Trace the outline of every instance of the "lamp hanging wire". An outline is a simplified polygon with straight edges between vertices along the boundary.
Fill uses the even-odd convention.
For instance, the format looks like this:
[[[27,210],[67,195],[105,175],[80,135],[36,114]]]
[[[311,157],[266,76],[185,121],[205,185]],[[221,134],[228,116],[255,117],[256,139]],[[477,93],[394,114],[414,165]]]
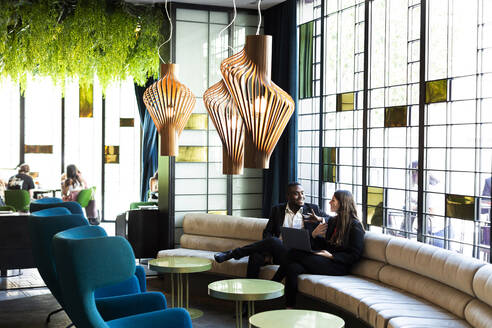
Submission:
[[[160,54],[160,51],[161,47],[170,41],[172,37],[173,32],[173,28],[172,21],[171,21],[167,6],[168,2],[169,1],[165,0],[165,9],[166,13],[169,23],[170,29],[170,33],[169,38],[160,45],[157,50],[158,54],[159,57],[163,64],[167,63],[163,59]],[[169,64],[171,61],[171,51],[169,54]]]

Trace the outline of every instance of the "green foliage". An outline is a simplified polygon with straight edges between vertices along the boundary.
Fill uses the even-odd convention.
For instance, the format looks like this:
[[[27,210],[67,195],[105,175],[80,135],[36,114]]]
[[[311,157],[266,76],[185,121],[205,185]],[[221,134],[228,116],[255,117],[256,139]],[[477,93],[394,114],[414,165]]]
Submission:
[[[104,89],[110,82],[133,77],[135,82],[144,85],[148,77],[157,77],[159,62],[157,49],[162,40],[160,32],[163,20],[163,16],[160,10],[156,8],[130,5],[121,0],[43,0],[33,1],[22,0],[18,1],[0,1],[0,77],[9,77],[20,84],[23,90],[28,75],[50,76],[56,84],[63,86],[67,78],[78,78],[81,85],[91,84],[96,76]]]

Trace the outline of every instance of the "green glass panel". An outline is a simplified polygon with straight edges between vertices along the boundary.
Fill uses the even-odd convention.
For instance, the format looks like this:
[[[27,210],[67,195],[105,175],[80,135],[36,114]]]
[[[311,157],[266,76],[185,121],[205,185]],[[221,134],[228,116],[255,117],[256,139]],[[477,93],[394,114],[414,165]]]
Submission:
[[[132,118],[120,118],[120,127],[133,127],[134,125],[134,119]]]
[[[396,106],[392,107],[389,107],[385,108],[385,117],[384,126],[389,128],[390,127],[406,127],[407,125],[407,106]]]
[[[53,146],[51,145],[24,145],[24,152],[27,153],[47,154],[52,154],[53,152]]]
[[[367,212],[367,223],[371,225],[378,226],[383,226],[383,215],[384,193],[384,189],[377,187],[367,187],[367,203],[368,207]]]
[[[176,162],[207,162],[207,147],[199,146],[180,146],[179,149],[179,153],[177,157],[176,158]]]
[[[323,165],[323,181],[326,182],[330,182],[335,183],[336,181],[336,175],[337,167],[338,166],[329,164],[327,165]]]
[[[475,216],[475,197],[471,196],[467,196],[452,194],[446,194],[446,207],[445,214],[447,217],[463,219],[468,220],[474,220]]]
[[[336,107],[337,111],[347,111],[354,110],[354,92],[349,92],[351,93],[347,93],[337,94],[337,100]]]
[[[323,164],[336,164],[337,162],[337,148],[333,147],[323,147]]]
[[[106,145],[105,148],[105,163],[108,164],[118,164],[119,162],[119,146],[110,146]]]
[[[313,30],[314,22],[312,21],[299,26],[299,98],[302,99],[312,97],[313,77]]]
[[[432,103],[443,102],[447,101],[447,92],[448,86],[447,88],[448,80],[446,79],[442,79],[444,80],[428,81],[426,83],[426,102],[427,104]]]
[[[193,130],[206,130],[208,126],[208,114],[192,114],[189,119],[184,129]]]
[[[88,86],[79,85],[79,117],[82,118],[89,118],[93,117],[93,86],[92,84]]]

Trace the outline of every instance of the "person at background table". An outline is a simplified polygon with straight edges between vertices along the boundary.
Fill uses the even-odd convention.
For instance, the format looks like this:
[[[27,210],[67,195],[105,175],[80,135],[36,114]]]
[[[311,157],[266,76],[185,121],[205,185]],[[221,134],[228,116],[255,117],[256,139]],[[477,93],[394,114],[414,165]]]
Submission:
[[[148,196],[149,201],[152,200],[157,200],[158,198],[158,171],[156,171],[154,175],[154,176],[149,179],[149,198]]]
[[[4,206],[5,204],[5,199],[4,192],[6,188],[6,186],[5,182],[1,179],[0,180],[0,206]]]
[[[62,193],[62,197],[64,201],[76,201],[79,192],[83,189],[87,189],[87,183],[83,178],[81,173],[75,165],[72,164],[67,166],[66,174],[65,178],[62,182],[62,187],[61,185]]]
[[[287,190],[287,198],[288,202],[273,207],[267,224],[263,232],[263,240],[238,248],[224,252],[214,254],[215,262],[221,263],[232,258],[237,259],[247,256],[249,256],[247,268],[247,278],[258,278],[261,266],[268,264],[280,264],[287,253],[287,250],[280,238],[281,227],[286,227],[302,229],[304,228],[312,232],[318,223],[324,220],[322,217],[329,217],[326,213],[320,211],[317,205],[313,204],[305,203],[304,189],[301,184],[297,182],[293,182],[288,185]]]
[[[7,189],[12,190],[28,190],[31,199],[33,196],[33,189],[35,188],[35,184],[33,178],[29,175],[30,169],[29,165],[25,163],[18,165],[18,174],[14,175],[9,179]]]
[[[289,250],[283,261],[272,279],[279,282],[286,278],[285,286],[286,306],[288,309],[296,306],[296,296],[298,288],[298,276],[305,273],[323,275],[345,275],[349,274],[351,268],[361,257],[364,247],[364,229],[358,218],[356,209],[352,194],[348,191],[342,190],[338,190],[334,194],[330,202],[331,211],[337,214],[336,216],[329,218],[327,222],[319,224],[311,233],[311,241],[312,249],[320,251],[310,253],[294,249]]]

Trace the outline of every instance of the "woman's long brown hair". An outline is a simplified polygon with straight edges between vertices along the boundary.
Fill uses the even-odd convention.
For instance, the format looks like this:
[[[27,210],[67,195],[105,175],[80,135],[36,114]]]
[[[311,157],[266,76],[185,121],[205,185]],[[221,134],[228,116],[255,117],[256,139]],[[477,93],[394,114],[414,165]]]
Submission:
[[[346,190],[337,190],[334,194],[334,196],[338,201],[340,205],[337,211],[336,232],[330,239],[330,242],[338,246],[345,245],[348,241],[350,229],[351,224],[353,219],[358,219],[357,212],[352,194]]]

